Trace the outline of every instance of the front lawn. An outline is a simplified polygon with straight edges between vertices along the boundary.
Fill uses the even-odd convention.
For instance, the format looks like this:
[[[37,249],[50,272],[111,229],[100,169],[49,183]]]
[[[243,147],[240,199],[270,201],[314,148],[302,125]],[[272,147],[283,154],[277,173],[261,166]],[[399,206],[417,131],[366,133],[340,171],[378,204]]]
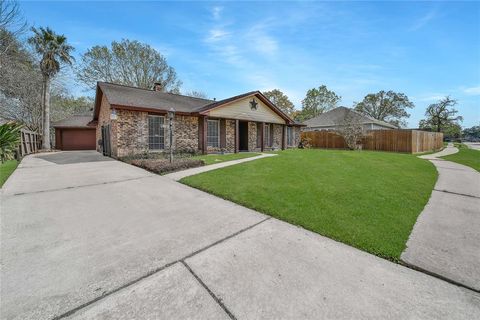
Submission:
[[[2,163],[0,165],[0,187],[4,186],[3,185],[7,180],[10,175],[11,175],[18,165],[18,162],[15,160],[9,160]]]
[[[468,148],[468,146],[461,144],[454,144],[459,149],[458,153],[442,157],[441,158],[446,160],[451,161],[468,166],[480,172],[480,151]]]
[[[259,155],[258,153],[246,152],[241,152],[241,153],[219,154],[215,154],[201,155],[193,157],[193,158],[203,160],[206,165],[208,165],[222,162],[240,159],[247,158]]]
[[[182,179],[181,182],[270,215],[391,260],[398,260],[416,220],[429,198],[437,178],[437,172],[432,164],[413,155],[381,152],[329,150],[288,150],[279,152],[277,156],[258,160],[200,174]]]

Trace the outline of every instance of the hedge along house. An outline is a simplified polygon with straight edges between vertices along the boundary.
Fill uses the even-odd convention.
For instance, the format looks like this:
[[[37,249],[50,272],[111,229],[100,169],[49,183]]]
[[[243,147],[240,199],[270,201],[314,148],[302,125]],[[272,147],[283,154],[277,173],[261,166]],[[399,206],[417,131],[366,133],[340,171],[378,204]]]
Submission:
[[[96,125],[97,150],[113,157],[121,157],[149,152],[159,152],[169,149],[169,119],[167,114],[170,109],[176,110],[173,122],[173,148],[174,152],[211,153],[226,152],[278,150],[298,146],[300,138],[300,126],[271,102],[258,90],[219,101],[198,98],[163,92],[154,89],[161,89],[156,85],[150,90],[108,83],[98,82],[93,119]]]

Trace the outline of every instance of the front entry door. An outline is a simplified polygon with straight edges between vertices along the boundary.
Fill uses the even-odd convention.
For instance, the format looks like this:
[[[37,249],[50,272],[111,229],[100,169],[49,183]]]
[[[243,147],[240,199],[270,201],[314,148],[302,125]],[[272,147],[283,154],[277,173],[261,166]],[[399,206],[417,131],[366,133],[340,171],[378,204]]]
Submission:
[[[248,151],[248,122],[246,121],[240,121],[239,124],[239,150],[242,151]]]

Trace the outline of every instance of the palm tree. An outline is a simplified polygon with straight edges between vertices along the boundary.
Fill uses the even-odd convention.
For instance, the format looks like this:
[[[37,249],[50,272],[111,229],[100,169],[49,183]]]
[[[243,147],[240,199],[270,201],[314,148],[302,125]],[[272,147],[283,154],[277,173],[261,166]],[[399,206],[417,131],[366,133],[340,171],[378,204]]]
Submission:
[[[63,35],[59,35],[49,28],[40,27],[39,29],[32,28],[34,35],[28,39],[28,42],[33,45],[36,52],[41,56],[40,65],[40,69],[43,76],[43,80],[42,95],[43,99],[42,103],[44,116],[43,119],[43,149],[50,149],[50,88],[52,78],[60,71],[61,63],[71,65],[74,59],[70,53],[75,49],[67,43],[67,38]]]

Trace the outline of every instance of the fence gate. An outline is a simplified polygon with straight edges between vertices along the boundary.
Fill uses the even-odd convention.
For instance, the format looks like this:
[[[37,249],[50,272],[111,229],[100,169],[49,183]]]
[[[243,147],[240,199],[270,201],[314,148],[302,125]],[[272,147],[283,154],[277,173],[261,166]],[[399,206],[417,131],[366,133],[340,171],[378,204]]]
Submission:
[[[101,127],[102,141],[102,151],[104,156],[111,156],[111,152],[110,133],[110,125],[105,125]]]

